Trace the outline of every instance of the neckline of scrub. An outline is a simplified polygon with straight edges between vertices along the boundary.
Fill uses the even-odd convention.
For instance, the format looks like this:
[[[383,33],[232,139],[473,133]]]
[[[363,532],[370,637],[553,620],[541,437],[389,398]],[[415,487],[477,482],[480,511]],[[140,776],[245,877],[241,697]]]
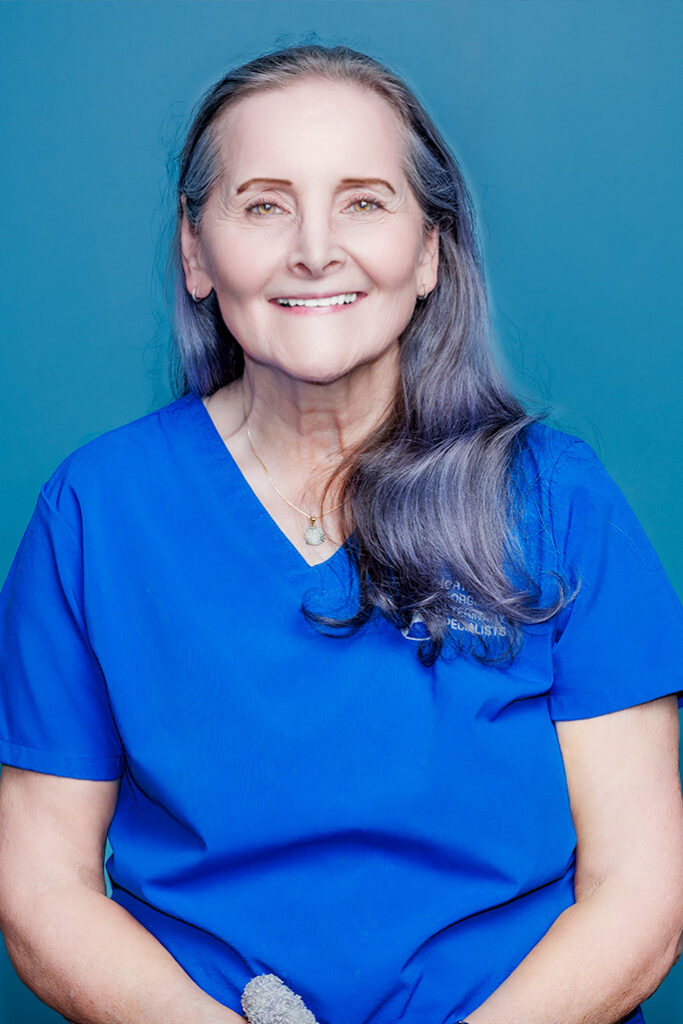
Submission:
[[[206,442],[206,448],[212,456],[219,469],[226,472],[225,479],[229,486],[229,494],[234,500],[236,488],[242,504],[246,506],[246,511],[251,506],[254,510],[252,517],[255,524],[263,524],[264,529],[271,535],[270,540],[266,539],[264,551],[272,551],[274,545],[278,545],[299,570],[307,574],[330,567],[345,555],[344,544],[340,545],[325,561],[311,564],[307,561],[279,526],[252,489],[219,432],[200,395],[190,391],[178,401],[186,403],[188,410],[193,413],[197,428]]]

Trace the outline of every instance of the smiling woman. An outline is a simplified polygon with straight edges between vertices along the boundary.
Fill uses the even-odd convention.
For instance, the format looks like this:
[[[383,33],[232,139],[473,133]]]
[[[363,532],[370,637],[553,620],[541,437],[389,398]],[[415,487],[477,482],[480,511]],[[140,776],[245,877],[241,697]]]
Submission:
[[[35,992],[73,1020],[239,1022],[242,991],[254,975],[273,972],[303,999],[320,1024],[608,1024],[644,1021],[638,1004],[655,990],[679,955],[683,909],[683,816],[677,758],[682,610],[660,561],[623,495],[589,446],[526,410],[497,370],[472,201],[453,155],[417,98],[397,76],[367,55],[342,47],[300,46],[264,55],[224,76],[198,104],[179,155],[169,273],[173,294],[175,400],[78,448],[46,480],[0,596],[0,756],[5,764],[0,782],[0,915],[12,963]],[[101,850],[109,832],[112,899],[104,891]]]

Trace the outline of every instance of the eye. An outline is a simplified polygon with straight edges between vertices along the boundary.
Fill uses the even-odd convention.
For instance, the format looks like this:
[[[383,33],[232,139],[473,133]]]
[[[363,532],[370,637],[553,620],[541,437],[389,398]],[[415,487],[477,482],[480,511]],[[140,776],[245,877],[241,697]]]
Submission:
[[[280,208],[278,205],[270,201],[264,199],[260,199],[246,208],[246,212],[250,213],[254,210],[260,207],[275,207]],[[265,216],[260,214],[257,216]]]
[[[384,209],[384,205],[379,201],[369,196],[361,196],[356,198],[352,201],[350,205],[357,205],[363,203],[368,203],[373,205],[380,209]]]

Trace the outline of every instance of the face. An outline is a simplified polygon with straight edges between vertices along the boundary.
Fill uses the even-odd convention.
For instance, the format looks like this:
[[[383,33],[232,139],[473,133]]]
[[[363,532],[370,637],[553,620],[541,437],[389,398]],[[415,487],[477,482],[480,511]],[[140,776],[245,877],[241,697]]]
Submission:
[[[422,214],[401,167],[401,140],[398,116],[381,96],[346,83],[306,80],[247,98],[225,113],[218,123],[223,175],[211,192],[196,234],[184,216],[181,235],[187,288],[203,298],[214,288],[223,318],[248,357],[305,381],[329,382],[398,351],[398,338],[413,314],[418,292],[435,287],[438,261],[438,236],[436,228],[423,244]],[[278,298],[338,296],[357,296],[351,304],[290,308],[277,303]]]

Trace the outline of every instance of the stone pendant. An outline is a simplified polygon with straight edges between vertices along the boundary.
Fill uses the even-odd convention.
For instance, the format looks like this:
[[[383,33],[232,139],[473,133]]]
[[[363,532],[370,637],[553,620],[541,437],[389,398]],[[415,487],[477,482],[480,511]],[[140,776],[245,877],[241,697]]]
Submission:
[[[311,516],[311,524],[305,532],[304,536],[307,544],[315,546],[319,545],[325,541],[326,536],[321,526],[315,523],[315,517]]]

